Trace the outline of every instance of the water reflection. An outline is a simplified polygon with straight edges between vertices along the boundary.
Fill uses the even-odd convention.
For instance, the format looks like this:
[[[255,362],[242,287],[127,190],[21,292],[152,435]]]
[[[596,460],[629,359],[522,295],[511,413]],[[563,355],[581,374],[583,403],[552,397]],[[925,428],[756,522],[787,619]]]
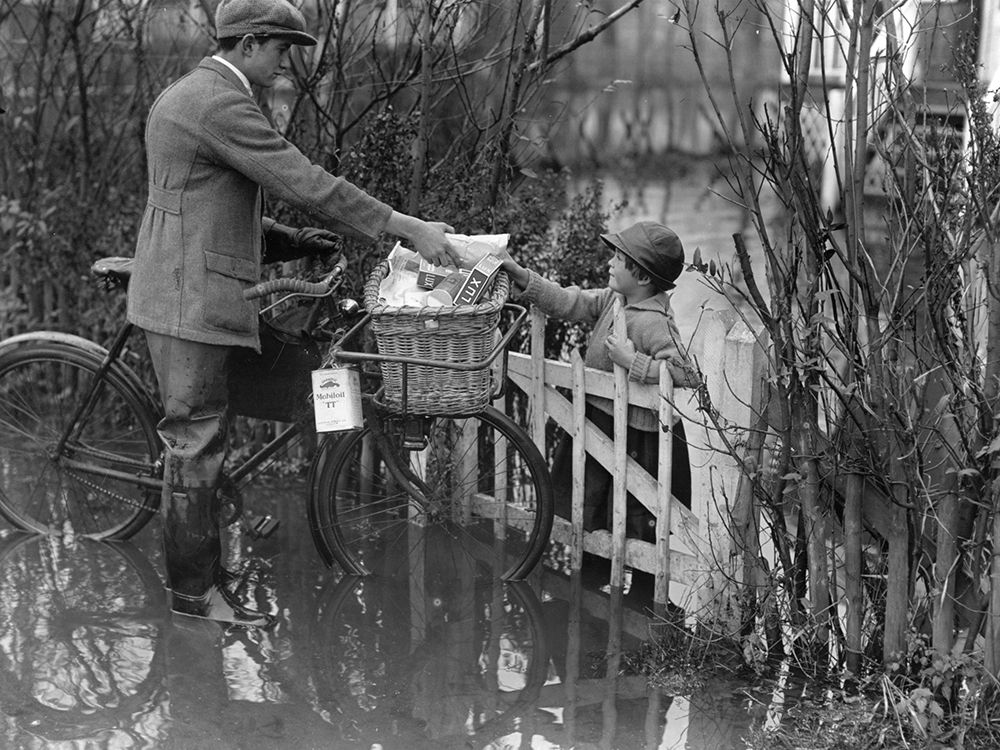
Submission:
[[[332,747],[333,730],[313,708],[311,664],[292,664],[291,614],[286,610],[272,630],[225,628],[216,623],[169,615],[161,578],[145,556],[133,544],[67,540],[14,533],[0,539],[0,746],[15,748],[135,748],[239,747],[243,748]]]
[[[321,675],[330,721],[339,727],[343,740],[392,748],[494,747],[493,740],[509,734],[534,711],[535,700],[547,677],[548,662],[538,599],[527,584],[507,584],[467,569],[451,580],[434,575],[420,582],[413,577],[344,579],[324,594],[316,623],[325,646]]]
[[[601,594],[599,582],[539,569],[526,583],[506,584],[497,579],[491,562],[453,555],[447,535],[415,548],[410,564],[397,575],[355,579],[334,570],[306,569],[314,557],[299,535],[287,532],[264,548],[273,564],[271,596],[279,624],[271,630],[225,629],[213,623],[169,616],[158,571],[134,546],[8,534],[0,542],[0,746],[16,748],[97,747],[383,748],[389,750],[432,748],[561,748],[722,750],[746,746],[741,740],[755,716],[735,683],[717,683],[680,697],[650,686],[644,675],[626,674],[625,654],[649,636],[649,621],[639,605],[616,591]]]
[[[164,602],[159,577],[143,556],[130,546],[81,541],[69,546],[55,538],[11,534],[0,541],[0,703],[8,719],[2,732],[8,747],[40,747],[56,741],[88,740],[101,746],[122,747],[161,736],[166,715],[165,662],[161,637]]]

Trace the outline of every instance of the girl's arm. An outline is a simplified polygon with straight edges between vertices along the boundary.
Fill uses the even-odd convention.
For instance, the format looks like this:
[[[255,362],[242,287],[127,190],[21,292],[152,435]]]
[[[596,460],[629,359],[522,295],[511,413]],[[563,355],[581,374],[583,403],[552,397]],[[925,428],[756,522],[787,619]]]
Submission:
[[[523,267],[510,257],[508,257],[503,260],[501,267],[508,275],[515,287],[515,291],[521,295],[527,288],[530,277],[528,270]]]
[[[563,287],[522,266],[512,259],[505,259],[501,266],[511,277],[516,295],[520,297],[522,302],[527,302],[535,305],[547,315],[554,318],[592,323],[596,321],[614,293],[609,289],[584,289],[578,286]]]
[[[639,351],[630,339],[609,335],[606,341],[606,346],[609,356],[614,363],[628,369],[630,379],[646,383],[659,383],[659,361],[665,361],[675,386],[692,388],[698,386],[701,381],[700,373],[679,344],[679,332],[671,318],[669,323],[665,328],[664,334],[652,349],[652,354]]]

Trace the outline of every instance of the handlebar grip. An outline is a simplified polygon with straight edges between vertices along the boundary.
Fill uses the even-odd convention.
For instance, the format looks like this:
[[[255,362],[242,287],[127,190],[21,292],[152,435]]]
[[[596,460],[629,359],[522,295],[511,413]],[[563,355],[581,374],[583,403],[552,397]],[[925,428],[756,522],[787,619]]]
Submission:
[[[334,278],[340,278],[346,271],[349,264],[346,254],[342,253],[333,267],[331,276]]]
[[[251,300],[278,292],[287,292],[320,296],[325,295],[330,289],[329,285],[323,282],[309,282],[301,279],[291,278],[279,278],[254,285],[243,292],[243,297],[247,300]]]

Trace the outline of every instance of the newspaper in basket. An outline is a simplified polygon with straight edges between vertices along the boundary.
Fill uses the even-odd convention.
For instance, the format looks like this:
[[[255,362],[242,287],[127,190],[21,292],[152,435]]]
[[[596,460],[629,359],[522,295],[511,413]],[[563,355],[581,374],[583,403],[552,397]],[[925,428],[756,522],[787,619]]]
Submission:
[[[365,287],[365,304],[371,315],[371,325],[380,354],[461,363],[486,360],[493,348],[501,312],[511,290],[509,279],[503,271],[498,274],[488,295],[480,303],[447,307],[402,307],[379,304],[379,287],[388,270],[388,263],[382,262],[375,268]],[[489,404],[493,389],[491,368],[460,370],[407,364],[405,368],[406,392],[406,412],[416,414],[471,414],[479,411]],[[403,411],[404,364],[392,362],[381,362],[385,403],[392,410]]]

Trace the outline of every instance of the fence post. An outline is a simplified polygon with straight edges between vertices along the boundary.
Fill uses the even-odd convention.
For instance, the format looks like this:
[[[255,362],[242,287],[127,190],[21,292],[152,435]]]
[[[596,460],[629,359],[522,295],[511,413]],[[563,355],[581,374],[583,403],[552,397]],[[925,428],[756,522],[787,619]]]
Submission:
[[[571,536],[572,543],[571,560],[572,571],[579,571],[582,567],[584,540],[584,516],[585,478],[587,451],[586,440],[586,395],[585,368],[583,359],[578,348],[574,348],[571,354],[571,362],[573,370],[573,422],[572,485]]]
[[[565,687],[564,719],[567,745],[573,747],[576,734],[576,717],[581,644],[581,619],[583,606],[582,597],[582,572],[577,568],[572,571],[570,578],[569,610],[567,632],[567,646],[564,665]]]
[[[693,428],[689,447],[692,459],[693,509],[702,521],[700,529],[706,564],[705,581],[699,587],[699,623],[708,626],[717,626],[731,633],[740,621],[738,590],[743,578],[739,532],[734,526],[734,514],[748,509],[736,507],[743,467],[730,455],[713,425],[704,418]],[[759,406],[765,357],[757,336],[731,309],[706,314],[702,326],[703,349],[699,363],[712,402],[718,411],[730,442],[740,448],[747,447],[749,432],[757,423],[755,411]]]
[[[655,573],[653,602],[658,611],[662,606],[664,615],[669,596],[669,586],[671,575],[670,547],[669,543],[672,505],[672,464],[673,434],[672,429],[674,416],[673,401],[673,382],[666,363],[660,362],[659,393],[660,397],[659,418],[661,433],[659,442],[657,484],[657,521],[655,529],[656,569]]]
[[[627,369],[616,364],[614,368],[614,384],[615,392],[613,412],[614,460],[617,470],[613,472],[612,489],[613,512],[611,546],[612,554],[610,584],[613,589],[623,587],[626,544],[627,481],[628,375]],[[628,338],[622,306],[616,298],[613,309],[613,334],[620,339]]]
[[[545,385],[544,380],[545,358],[545,327],[546,317],[544,313],[533,305],[530,312],[531,356],[531,364],[532,384],[529,405],[529,416],[531,437],[543,456],[547,456],[545,433],[546,416],[545,407]]]

